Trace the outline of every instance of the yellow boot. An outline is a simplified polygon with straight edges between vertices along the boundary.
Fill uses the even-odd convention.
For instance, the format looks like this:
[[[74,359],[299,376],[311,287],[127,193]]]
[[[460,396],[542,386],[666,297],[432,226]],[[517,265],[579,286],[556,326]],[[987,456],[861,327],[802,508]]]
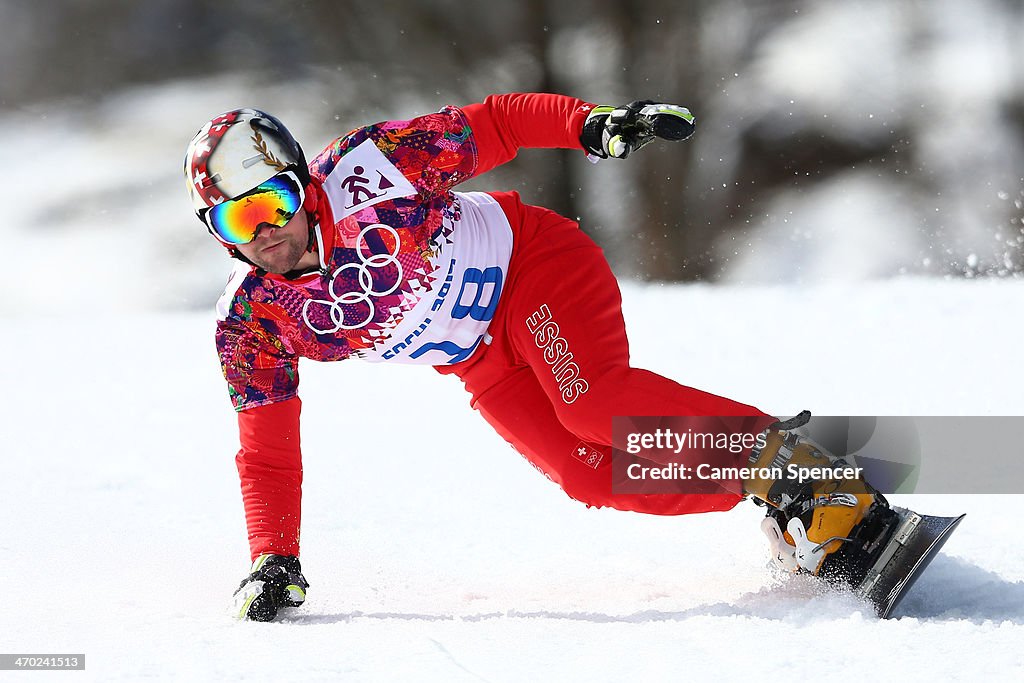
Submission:
[[[791,571],[807,571],[817,575],[828,555],[838,552],[854,530],[876,505],[887,506],[885,499],[861,478],[860,471],[833,455],[817,444],[791,431],[807,422],[810,416],[806,411],[792,420],[774,425],[767,433],[764,447],[753,451],[750,457],[751,476],[744,481],[744,492],[771,507],[762,529],[769,539],[775,561]]]

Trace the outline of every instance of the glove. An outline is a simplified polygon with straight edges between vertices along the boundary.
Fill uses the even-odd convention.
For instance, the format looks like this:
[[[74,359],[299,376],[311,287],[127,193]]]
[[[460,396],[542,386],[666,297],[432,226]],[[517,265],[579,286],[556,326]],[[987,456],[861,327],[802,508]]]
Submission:
[[[649,100],[641,100],[622,107],[599,106],[592,110],[584,124],[580,141],[585,150],[592,155],[603,159],[610,157],[624,159],[632,152],[641,148],[656,137],[672,141],[683,140],[691,136],[695,129],[694,118],[687,108],[675,105],[658,103]]]
[[[302,574],[298,558],[294,556],[282,556],[271,554],[262,554],[252,564],[251,573],[243,580],[234,594],[234,611],[239,619],[264,622],[273,621],[281,607],[297,607],[303,604],[309,584]]]

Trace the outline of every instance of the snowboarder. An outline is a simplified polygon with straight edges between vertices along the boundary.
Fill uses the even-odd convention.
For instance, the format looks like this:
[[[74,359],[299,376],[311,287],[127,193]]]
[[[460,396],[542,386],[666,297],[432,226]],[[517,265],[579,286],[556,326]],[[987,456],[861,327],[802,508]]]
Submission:
[[[573,498],[587,504],[668,516],[733,508],[748,493],[771,506],[765,525],[777,562],[789,568],[815,572],[858,523],[885,501],[860,480],[838,486],[829,481],[797,490],[774,481],[745,480],[741,492],[680,495],[613,494],[611,473],[612,417],[666,415],[747,416],[744,429],[769,436],[763,449],[735,457],[735,464],[809,461],[820,464],[820,453],[786,438],[788,426],[753,407],[692,388],[630,365],[619,290],[601,250],[570,220],[544,208],[524,204],[515,192],[454,192],[455,185],[513,159],[520,148],[580,149],[595,159],[624,159],[656,138],[683,141],[694,132],[694,117],[682,106],[644,101],[613,108],[554,94],[506,94],[404,121],[389,121],[361,127],[335,140],[307,164],[299,144],[277,118],[256,109],[236,109],[214,118],[191,140],[184,163],[188,189],[197,216],[238,262],[218,306],[216,345],[238,422],[241,447],[236,456],[253,565],[234,596],[240,619],[273,620],[281,607],[302,605],[308,586],[298,561],[302,470],[299,437],[298,357],[328,362],[353,357],[376,362],[422,363],[463,380],[473,406],[513,447]],[[428,407],[429,397],[381,407],[414,424]],[[795,526],[785,513],[799,503],[802,522]]]

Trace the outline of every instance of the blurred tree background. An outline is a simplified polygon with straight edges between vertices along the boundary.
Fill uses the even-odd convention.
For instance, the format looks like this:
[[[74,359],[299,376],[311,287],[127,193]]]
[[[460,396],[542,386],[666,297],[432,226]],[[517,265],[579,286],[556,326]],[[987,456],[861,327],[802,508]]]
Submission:
[[[471,189],[517,189],[526,199],[576,218],[604,246],[619,275],[658,280],[784,282],[881,277],[910,273],[968,276],[1018,274],[1024,261],[1022,226],[1024,158],[1024,4],[1016,0],[833,0],[514,0],[468,3],[454,0],[300,1],[204,0],[59,0],[45,4],[6,0],[0,4],[1,114],[47,117],[70,108],[87,120],[120,92],[162,83],[185,83],[176,98],[198,97],[224,74],[252,92],[288,82],[320,83],[319,98],[281,103],[287,111],[302,111],[316,139],[304,138],[307,153],[355,126],[479,100],[491,92],[551,90],[610,105],[647,97],[686,105],[698,116],[697,136],[681,145],[652,145],[628,161],[590,165],[580,152],[527,150],[512,164],[470,184]],[[146,119],[124,122],[136,135],[148,135]],[[192,131],[216,110],[178,123]],[[188,116],[162,105],[161,116]]]

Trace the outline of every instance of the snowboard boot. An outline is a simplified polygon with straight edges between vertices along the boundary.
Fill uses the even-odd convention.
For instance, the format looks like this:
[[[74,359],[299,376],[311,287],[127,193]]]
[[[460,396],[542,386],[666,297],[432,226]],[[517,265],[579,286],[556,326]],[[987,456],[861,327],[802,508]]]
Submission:
[[[767,432],[764,446],[753,450],[748,461],[752,476],[744,481],[744,491],[757,502],[768,507],[768,513],[761,526],[771,545],[774,560],[789,571],[804,572],[851,581],[857,580],[851,573],[851,548],[844,552],[844,545],[852,544],[862,549],[887,536],[895,516],[884,497],[864,480],[859,470],[793,430],[807,423],[811,413],[805,411],[795,418],[772,425]]]

